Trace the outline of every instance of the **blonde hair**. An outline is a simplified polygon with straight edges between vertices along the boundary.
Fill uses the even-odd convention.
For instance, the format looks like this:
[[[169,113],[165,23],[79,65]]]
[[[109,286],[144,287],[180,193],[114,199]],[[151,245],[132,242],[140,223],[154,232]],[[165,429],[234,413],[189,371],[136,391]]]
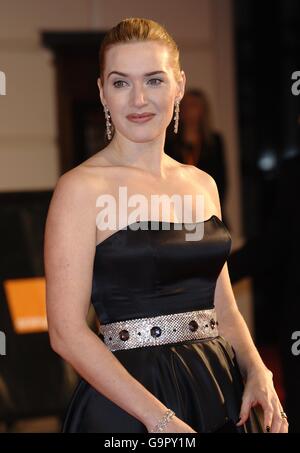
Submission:
[[[99,51],[99,67],[100,73],[99,75],[102,85],[104,81],[105,53],[109,48],[115,44],[145,41],[156,41],[166,45],[169,49],[171,58],[171,63],[174,73],[175,79],[178,80],[181,78],[180,70],[181,72],[179,57],[179,49],[174,40],[162,25],[154,21],[149,19],[133,17],[134,18],[126,18],[120,22],[106,33],[102,41]]]

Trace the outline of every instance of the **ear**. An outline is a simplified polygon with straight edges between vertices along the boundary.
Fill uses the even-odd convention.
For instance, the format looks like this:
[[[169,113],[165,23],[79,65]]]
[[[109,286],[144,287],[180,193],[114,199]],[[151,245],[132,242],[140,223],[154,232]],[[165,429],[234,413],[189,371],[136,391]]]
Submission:
[[[186,78],[185,74],[183,70],[181,70],[181,80],[177,82],[178,84],[178,88],[176,98],[180,100],[181,101],[184,95],[186,83]]]
[[[106,103],[104,96],[103,87],[101,81],[101,80],[98,76],[97,80],[97,84],[99,89],[99,95],[101,102],[103,106],[107,104]]]

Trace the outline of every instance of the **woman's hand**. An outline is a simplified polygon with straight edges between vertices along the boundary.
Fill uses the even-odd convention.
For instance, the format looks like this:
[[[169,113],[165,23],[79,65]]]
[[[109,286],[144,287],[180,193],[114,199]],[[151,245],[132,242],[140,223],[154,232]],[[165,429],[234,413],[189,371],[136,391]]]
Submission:
[[[250,414],[250,408],[260,403],[264,412],[264,428],[266,432],[277,433],[287,433],[289,424],[285,418],[282,418],[281,413],[283,409],[273,384],[273,374],[268,368],[261,368],[252,370],[247,376],[244,390],[240,415],[241,419],[236,426],[240,426],[246,422]]]

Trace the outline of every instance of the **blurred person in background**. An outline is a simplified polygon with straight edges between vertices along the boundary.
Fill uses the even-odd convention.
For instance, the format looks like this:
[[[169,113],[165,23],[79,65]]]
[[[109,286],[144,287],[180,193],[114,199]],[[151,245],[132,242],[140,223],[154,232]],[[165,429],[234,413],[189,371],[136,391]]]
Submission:
[[[223,140],[221,134],[212,129],[211,118],[211,108],[207,97],[204,91],[199,89],[190,89],[186,91],[180,105],[180,117],[181,121],[176,135],[168,133],[165,146],[165,152],[178,161],[182,163],[193,165],[211,175],[216,182],[219,192],[221,206],[224,212],[224,206],[227,186],[226,181],[226,170]],[[226,223],[225,215],[223,215],[225,223]]]

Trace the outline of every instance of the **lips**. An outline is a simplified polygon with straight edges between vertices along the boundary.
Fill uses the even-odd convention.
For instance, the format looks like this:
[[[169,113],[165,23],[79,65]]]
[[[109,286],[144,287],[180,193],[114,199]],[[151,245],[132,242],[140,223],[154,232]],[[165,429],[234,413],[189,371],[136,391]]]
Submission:
[[[154,116],[154,114],[150,112],[144,112],[146,113],[138,114],[131,114],[126,117],[129,119],[133,119],[146,118],[152,116]]]
[[[137,123],[144,123],[151,120],[155,115],[156,114],[146,112],[142,114],[131,114],[127,116],[127,119],[132,122]]]

